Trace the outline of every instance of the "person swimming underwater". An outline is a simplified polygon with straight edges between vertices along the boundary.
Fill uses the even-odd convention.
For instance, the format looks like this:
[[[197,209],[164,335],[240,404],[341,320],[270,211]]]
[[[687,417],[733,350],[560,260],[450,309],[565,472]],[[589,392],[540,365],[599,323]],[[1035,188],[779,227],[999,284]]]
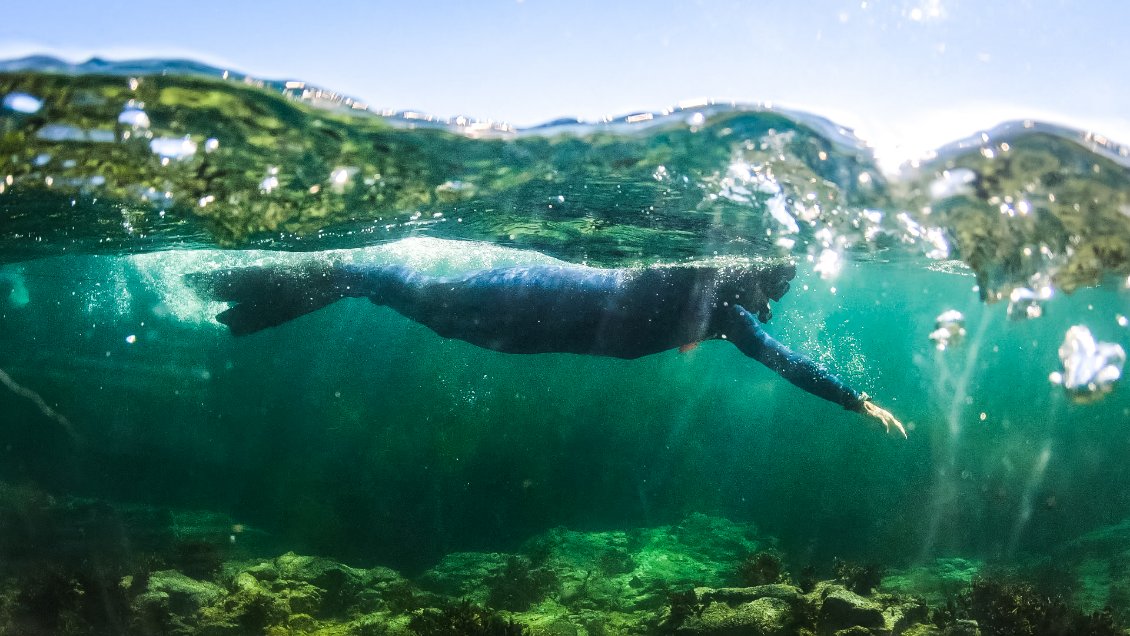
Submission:
[[[189,286],[217,300],[235,304],[215,317],[238,337],[284,323],[346,297],[361,297],[386,306],[444,336],[506,353],[570,353],[632,359],[676,348],[685,350],[705,340],[723,339],[805,391],[879,421],[889,433],[892,426],[905,437],[907,431],[896,418],[820,364],[775,340],[759,326],[771,318],[770,300],[778,301],[788,291],[796,266],[779,262],[758,266],[658,266],[624,269],[607,269],[576,265],[538,265],[485,269],[454,277],[429,276],[402,266],[322,263],[297,267],[257,266],[187,274]]]

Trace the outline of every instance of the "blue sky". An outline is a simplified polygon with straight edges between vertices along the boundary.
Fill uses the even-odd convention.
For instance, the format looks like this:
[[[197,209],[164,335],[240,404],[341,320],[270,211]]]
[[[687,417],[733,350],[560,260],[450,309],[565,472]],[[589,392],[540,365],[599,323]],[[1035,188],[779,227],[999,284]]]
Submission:
[[[240,2],[236,0],[152,3],[107,1],[8,3],[0,29],[0,58],[49,51],[75,60],[95,54],[111,58],[162,56],[189,57],[266,77],[303,79],[362,98],[375,106],[419,110],[441,116],[461,114],[528,125],[562,116],[591,118],[666,107],[682,100],[704,97],[745,102],[770,102],[812,111],[853,127],[886,157],[907,157],[1009,118],[1034,117],[1091,129],[1130,143],[1130,73],[1126,66],[1125,28],[1130,24],[1130,3],[1058,0],[979,2],[968,0],[673,1],[646,2],[510,0],[470,2]]]

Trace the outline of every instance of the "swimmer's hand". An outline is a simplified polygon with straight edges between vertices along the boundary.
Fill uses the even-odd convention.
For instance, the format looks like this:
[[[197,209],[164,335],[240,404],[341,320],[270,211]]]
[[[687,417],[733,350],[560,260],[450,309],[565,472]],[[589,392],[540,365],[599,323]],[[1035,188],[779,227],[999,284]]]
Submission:
[[[876,405],[864,396],[859,412],[869,417],[877,419],[884,426],[888,434],[893,426],[901,433],[904,438],[907,438],[907,433],[902,423],[890,412]]]

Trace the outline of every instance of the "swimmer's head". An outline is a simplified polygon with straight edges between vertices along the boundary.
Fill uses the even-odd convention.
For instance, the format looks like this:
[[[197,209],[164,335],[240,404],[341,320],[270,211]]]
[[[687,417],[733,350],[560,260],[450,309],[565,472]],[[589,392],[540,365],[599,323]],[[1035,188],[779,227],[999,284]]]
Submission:
[[[732,305],[741,305],[749,311],[756,314],[762,322],[768,321],[772,316],[768,300],[779,301],[790,289],[789,281],[796,275],[795,265],[791,263],[778,263],[761,267],[728,267],[719,269],[716,290],[717,302]]]

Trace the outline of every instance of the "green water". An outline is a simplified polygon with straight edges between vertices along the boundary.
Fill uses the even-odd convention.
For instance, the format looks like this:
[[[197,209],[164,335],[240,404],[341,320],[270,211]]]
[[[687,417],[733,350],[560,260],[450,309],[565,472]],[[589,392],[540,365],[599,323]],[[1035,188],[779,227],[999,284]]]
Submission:
[[[1085,324],[1098,340],[1128,345],[1129,178],[1124,148],[1047,125],[1005,127],[989,142],[943,149],[934,160],[890,178],[876,168],[862,144],[827,121],[798,113],[709,107],[642,123],[477,134],[400,117],[321,109],[266,87],[191,75],[153,76],[135,70],[123,75],[0,73],[0,93],[27,92],[45,101],[39,113],[2,112],[0,211],[0,364],[9,390],[0,390],[0,538],[5,586],[1,615],[11,633],[387,633],[427,633],[408,619],[462,598],[503,611],[535,633],[661,633],[675,629],[679,590],[752,584],[737,574],[744,558],[772,546],[801,588],[802,575],[843,583],[835,560],[879,565],[887,575],[884,591],[927,599],[920,623],[946,624],[945,599],[969,597],[972,573],[993,571],[1048,584],[1071,606],[1128,617],[1124,520],[1130,517],[1130,394],[1123,385],[1089,404],[1073,401],[1048,375],[1063,368],[1057,351],[1071,325]],[[236,339],[212,319],[222,308],[184,287],[186,272],[327,257],[364,263],[393,263],[444,274],[560,259],[610,266],[773,255],[796,259],[799,273],[766,328],[788,345],[820,360],[908,424],[905,441],[794,387],[721,340],[630,361],[564,354],[507,355],[448,340],[368,300],[348,300],[257,335]],[[276,557],[289,551],[392,574],[340,570],[356,593],[330,607],[341,588]],[[1055,288],[1038,319],[1010,320],[1005,299],[1015,286]],[[192,577],[201,608],[149,604],[172,571]],[[953,308],[965,314],[966,338],[942,351],[929,338],[938,315]],[[262,620],[238,622],[249,577],[273,583]],[[113,132],[108,142],[51,141],[35,131],[57,123]],[[191,157],[162,162],[146,142],[186,134],[198,145]],[[144,102],[151,124],[142,130],[114,123],[129,98]],[[498,596],[499,581],[513,579],[539,592],[529,604]],[[941,195],[930,187],[961,168],[975,177]],[[313,610],[293,600],[303,584],[320,590]],[[1036,633],[997,628],[972,602],[984,633]],[[146,623],[155,606],[179,619]],[[60,572],[43,584],[34,572]]]

